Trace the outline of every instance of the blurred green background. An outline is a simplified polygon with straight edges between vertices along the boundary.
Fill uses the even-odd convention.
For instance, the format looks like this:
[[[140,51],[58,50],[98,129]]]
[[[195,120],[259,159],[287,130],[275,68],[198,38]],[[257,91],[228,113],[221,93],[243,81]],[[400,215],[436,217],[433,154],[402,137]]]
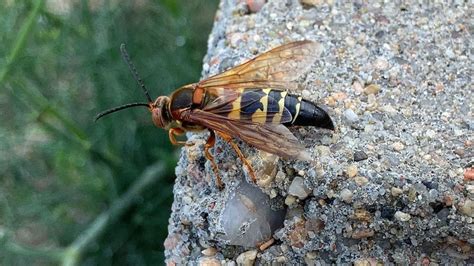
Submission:
[[[153,126],[147,108],[133,108],[108,116],[94,124],[93,118],[98,112],[121,104],[146,100],[120,56],[119,45],[125,42],[130,55],[153,98],[170,92],[180,86],[198,80],[218,0],[187,1],[183,0],[139,0],[135,1],[79,0],[21,1],[3,0],[0,9],[0,265],[55,265],[63,263],[78,263],[82,265],[154,265],[164,263],[163,242],[166,236],[178,150],[170,145],[166,132]]]

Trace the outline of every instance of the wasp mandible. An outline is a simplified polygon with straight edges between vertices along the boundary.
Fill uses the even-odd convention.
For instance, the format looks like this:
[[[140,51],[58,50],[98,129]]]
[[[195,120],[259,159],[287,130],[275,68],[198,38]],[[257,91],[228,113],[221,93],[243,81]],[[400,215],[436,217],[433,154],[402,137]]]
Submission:
[[[113,112],[136,106],[146,106],[152,114],[152,119],[155,126],[168,130],[171,144],[187,144],[182,141],[178,141],[176,137],[188,131],[201,131],[208,130],[210,134],[205,145],[205,156],[210,162],[216,177],[217,186],[223,189],[223,183],[218,171],[218,167],[210,150],[215,144],[216,134],[231,145],[244,165],[253,181],[256,182],[256,177],[253,169],[233,139],[239,138],[246,143],[259,149],[287,159],[309,160],[310,156],[294,135],[289,131],[288,126],[312,126],[334,130],[334,125],[327,112],[313,103],[290,91],[300,88],[295,81],[299,76],[307,71],[317,58],[321,47],[319,43],[306,40],[293,42],[274,48],[222,73],[215,75],[196,83],[186,85],[176,90],[169,96],[160,96],[153,102],[122,43],[121,50],[123,56],[136,80],[143,90],[149,102],[127,104],[102,112],[96,116],[96,120]]]

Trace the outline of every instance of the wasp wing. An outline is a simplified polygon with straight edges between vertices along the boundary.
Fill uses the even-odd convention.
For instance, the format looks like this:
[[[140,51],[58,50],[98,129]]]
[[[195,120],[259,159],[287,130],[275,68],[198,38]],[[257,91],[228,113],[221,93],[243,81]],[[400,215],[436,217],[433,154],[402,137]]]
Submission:
[[[248,144],[253,146],[259,149],[287,159],[297,159],[307,161],[311,159],[309,155],[293,134],[283,125],[253,123],[248,121],[233,120],[216,114],[198,109],[190,110],[186,116],[188,121],[202,125],[217,132],[237,138],[239,138]]]
[[[200,81],[197,85],[204,88],[215,87],[237,88],[248,87],[257,87],[261,88],[266,87],[278,88],[284,90],[297,88],[297,84],[291,81],[296,80],[300,75],[308,71],[311,66],[322,52],[322,46],[318,43],[306,40],[304,41],[297,41],[280,46],[264,53],[240,65],[221,73]]]

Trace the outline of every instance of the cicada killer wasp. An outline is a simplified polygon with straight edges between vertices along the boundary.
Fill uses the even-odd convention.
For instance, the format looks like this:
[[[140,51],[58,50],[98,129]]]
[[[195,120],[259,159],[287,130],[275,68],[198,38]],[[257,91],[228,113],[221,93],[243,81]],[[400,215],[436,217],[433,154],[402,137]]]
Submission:
[[[295,81],[300,75],[307,71],[317,58],[321,50],[320,44],[306,40],[289,43],[270,50],[240,65],[196,83],[186,85],[176,90],[169,96],[160,96],[153,102],[122,44],[121,48],[122,54],[136,80],[142,88],[148,100],[148,103],[134,103],[117,107],[98,114],[96,120],[113,112],[136,106],[146,106],[150,110],[154,126],[168,130],[171,144],[187,144],[175,138],[187,131],[201,131],[208,130],[210,134],[205,145],[205,156],[211,163],[218,187],[222,188],[223,184],[216,164],[210,150],[215,144],[216,134],[230,144],[246,167],[251,178],[256,181],[254,170],[233,139],[238,138],[248,144],[266,152],[288,159],[310,160],[310,156],[287,127],[292,126],[314,126],[334,130],[334,125],[327,112],[313,103],[290,91],[299,89]]]

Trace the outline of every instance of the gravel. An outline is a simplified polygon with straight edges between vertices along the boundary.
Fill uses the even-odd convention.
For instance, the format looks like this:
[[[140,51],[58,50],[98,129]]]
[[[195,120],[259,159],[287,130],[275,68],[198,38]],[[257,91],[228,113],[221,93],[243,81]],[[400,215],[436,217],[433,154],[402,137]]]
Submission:
[[[213,151],[226,187],[221,192],[216,186],[210,163],[205,161],[203,149],[207,133],[188,133],[188,137],[196,145],[183,148],[176,172],[175,196],[169,223],[169,235],[165,243],[167,265],[182,264],[303,264],[347,263],[364,264],[386,263],[409,264],[474,264],[474,173],[472,168],[474,155],[472,72],[472,5],[456,2],[451,5],[434,3],[413,5],[372,3],[338,4],[328,1],[305,0],[303,4],[295,0],[260,1],[249,9],[245,1],[222,0],[209,41],[209,49],[203,65],[203,77],[215,74],[271,48],[291,41],[306,39],[320,42],[324,48],[321,58],[299,82],[304,88],[302,94],[327,110],[337,126],[334,132],[308,127],[291,128],[313,157],[315,162],[287,161],[265,154],[237,140],[238,144],[256,170],[259,181],[253,186],[245,169],[229,145],[219,138]],[[265,237],[258,233],[246,234],[244,243],[238,232],[247,233],[253,223],[266,225]],[[231,213],[229,202],[246,212]]]

